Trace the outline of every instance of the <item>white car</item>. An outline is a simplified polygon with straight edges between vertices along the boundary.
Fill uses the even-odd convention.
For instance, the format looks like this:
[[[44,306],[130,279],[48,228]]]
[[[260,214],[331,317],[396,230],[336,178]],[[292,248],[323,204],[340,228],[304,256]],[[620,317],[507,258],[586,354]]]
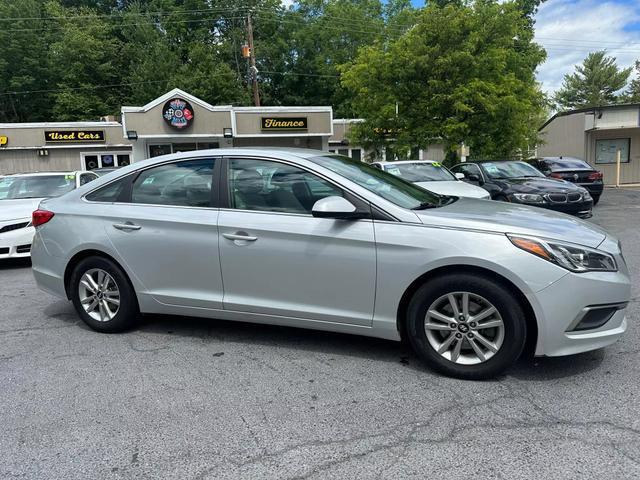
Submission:
[[[405,161],[379,162],[372,163],[373,166],[383,170],[413,183],[428,190],[441,195],[486,199],[490,199],[490,195],[488,191],[478,186],[462,181],[460,177],[456,176],[440,163],[432,160],[409,160]]]
[[[97,175],[91,172],[77,171],[69,172],[51,172],[12,174],[0,177],[0,259],[26,257],[30,256],[31,246],[35,230],[31,225],[31,219],[32,213],[43,199],[47,198],[56,197],[73,190],[86,183],[97,178]]]

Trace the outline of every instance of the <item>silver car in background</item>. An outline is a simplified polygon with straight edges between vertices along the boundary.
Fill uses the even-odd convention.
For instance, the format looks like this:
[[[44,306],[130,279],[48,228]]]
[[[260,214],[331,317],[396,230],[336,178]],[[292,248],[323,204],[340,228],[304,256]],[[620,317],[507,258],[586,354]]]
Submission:
[[[528,344],[536,355],[560,356],[596,349],[613,343],[628,328],[623,309],[630,299],[630,278],[617,240],[599,228],[575,218],[532,207],[438,195],[364,163],[340,156],[312,150],[220,149],[163,156],[124,167],[61,197],[43,201],[33,216],[36,233],[32,251],[34,276],[40,288],[72,301],[81,319],[98,332],[116,332],[132,328],[139,313],[184,315],[319,329],[398,340],[407,338],[420,358],[443,374],[470,379],[493,377],[510,367]]]
[[[428,160],[402,160],[404,161],[375,162],[371,164],[373,166],[404,179],[428,190],[443,195],[451,195],[471,198],[490,199],[490,195],[488,191],[479,186],[463,181],[464,175],[460,174],[455,175],[439,162]]]

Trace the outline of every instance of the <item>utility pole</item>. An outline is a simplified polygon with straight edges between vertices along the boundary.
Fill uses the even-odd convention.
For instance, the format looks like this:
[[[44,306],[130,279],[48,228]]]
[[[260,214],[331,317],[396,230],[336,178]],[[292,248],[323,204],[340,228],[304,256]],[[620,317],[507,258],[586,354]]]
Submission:
[[[260,98],[259,94],[258,85],[257,75],[258,71],[256,67],[254,48],[253,30],[252,26],[251,17],[250,11],[247,16],[247,24],[248,36],[250,59],[250,67],[252,79],[252,85],[254,101],[254,106],[260,106]]]

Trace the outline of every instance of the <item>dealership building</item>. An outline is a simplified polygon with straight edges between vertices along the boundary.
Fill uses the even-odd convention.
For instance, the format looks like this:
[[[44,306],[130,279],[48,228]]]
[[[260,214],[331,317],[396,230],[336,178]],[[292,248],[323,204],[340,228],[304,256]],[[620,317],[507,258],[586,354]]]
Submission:
[[[575,157],[585,160],[595,168],[603,172],[605,184],[611,185],[616,183],[617,175],[617,155],[620,151],[620,184],[640,184],[640,104],[624,104],[590,108],[585,108],[558,113],[552,117],[539,129],[543,143],[537,147],[537,157],[556,156]]]
[[[121,110],[121,122],[109,118],[96,122],[0,123],[0,174],[6,173],[63,170],[91,170],[95,168],[127,165],[132,162],[166,154],[212,148],[262,146],[310,148],[328,151],[329,140],[333,133],[332,108],[327,106],[315,107],[254,107],[214,106],[179,89],[175,89],[141,107],[124,106]]]
[[[310,148],[338,153],[360,160],[368,159],[374,153],[349,142],[349,131],[361,119],[333,119],[332,108],[328,106],[308,107],[260,107],[214,106],[179,89],[175,89],[143,106],[123,106],[119,119],[106,117],[103,121],[87,122],[0,123],[0,174],[42,171],[87,170],[104,167],[124,166],[132,162],[170,153],[225,147],[246,147],[261,146]],[[443,145],[434,145],[424,150],[415,149],[411,156],[416,159],[444,160]]]

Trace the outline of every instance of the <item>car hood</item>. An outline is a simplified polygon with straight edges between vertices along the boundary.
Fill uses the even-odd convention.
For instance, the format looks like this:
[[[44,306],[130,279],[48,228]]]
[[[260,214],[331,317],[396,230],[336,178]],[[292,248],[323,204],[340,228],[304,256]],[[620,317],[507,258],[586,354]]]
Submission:
[[[570,242],[594,248],[601,244],[607,236],[606,232],[593,224],[568,215],[541,208],[498,201],[482,201],[461,198],[447,206],[431,209],[414,211],[425,225],[433,225],[456,228],[464,228],[501,233],[511,233],[536,236]]]
[[[432,192],[443,195],[452,196],[458,196],[476,198],[489,198],[489,194],[485,189],[462,181],[429,181],[425,182],[415,182],[415,184]]]
[[[506,180],[501,179],[494,181],[509,192],[526,193],[567,193],[574,192],[579,189],[575,184],[559,179],[544,177],[536,177],[532,178],[514,178]]]
[[[29,198],[27,199],[10,199],[0,200],[0,221],[16,220],[20,219],[31,218],[33,210],[36,210],[39,204],[44,198]]]

